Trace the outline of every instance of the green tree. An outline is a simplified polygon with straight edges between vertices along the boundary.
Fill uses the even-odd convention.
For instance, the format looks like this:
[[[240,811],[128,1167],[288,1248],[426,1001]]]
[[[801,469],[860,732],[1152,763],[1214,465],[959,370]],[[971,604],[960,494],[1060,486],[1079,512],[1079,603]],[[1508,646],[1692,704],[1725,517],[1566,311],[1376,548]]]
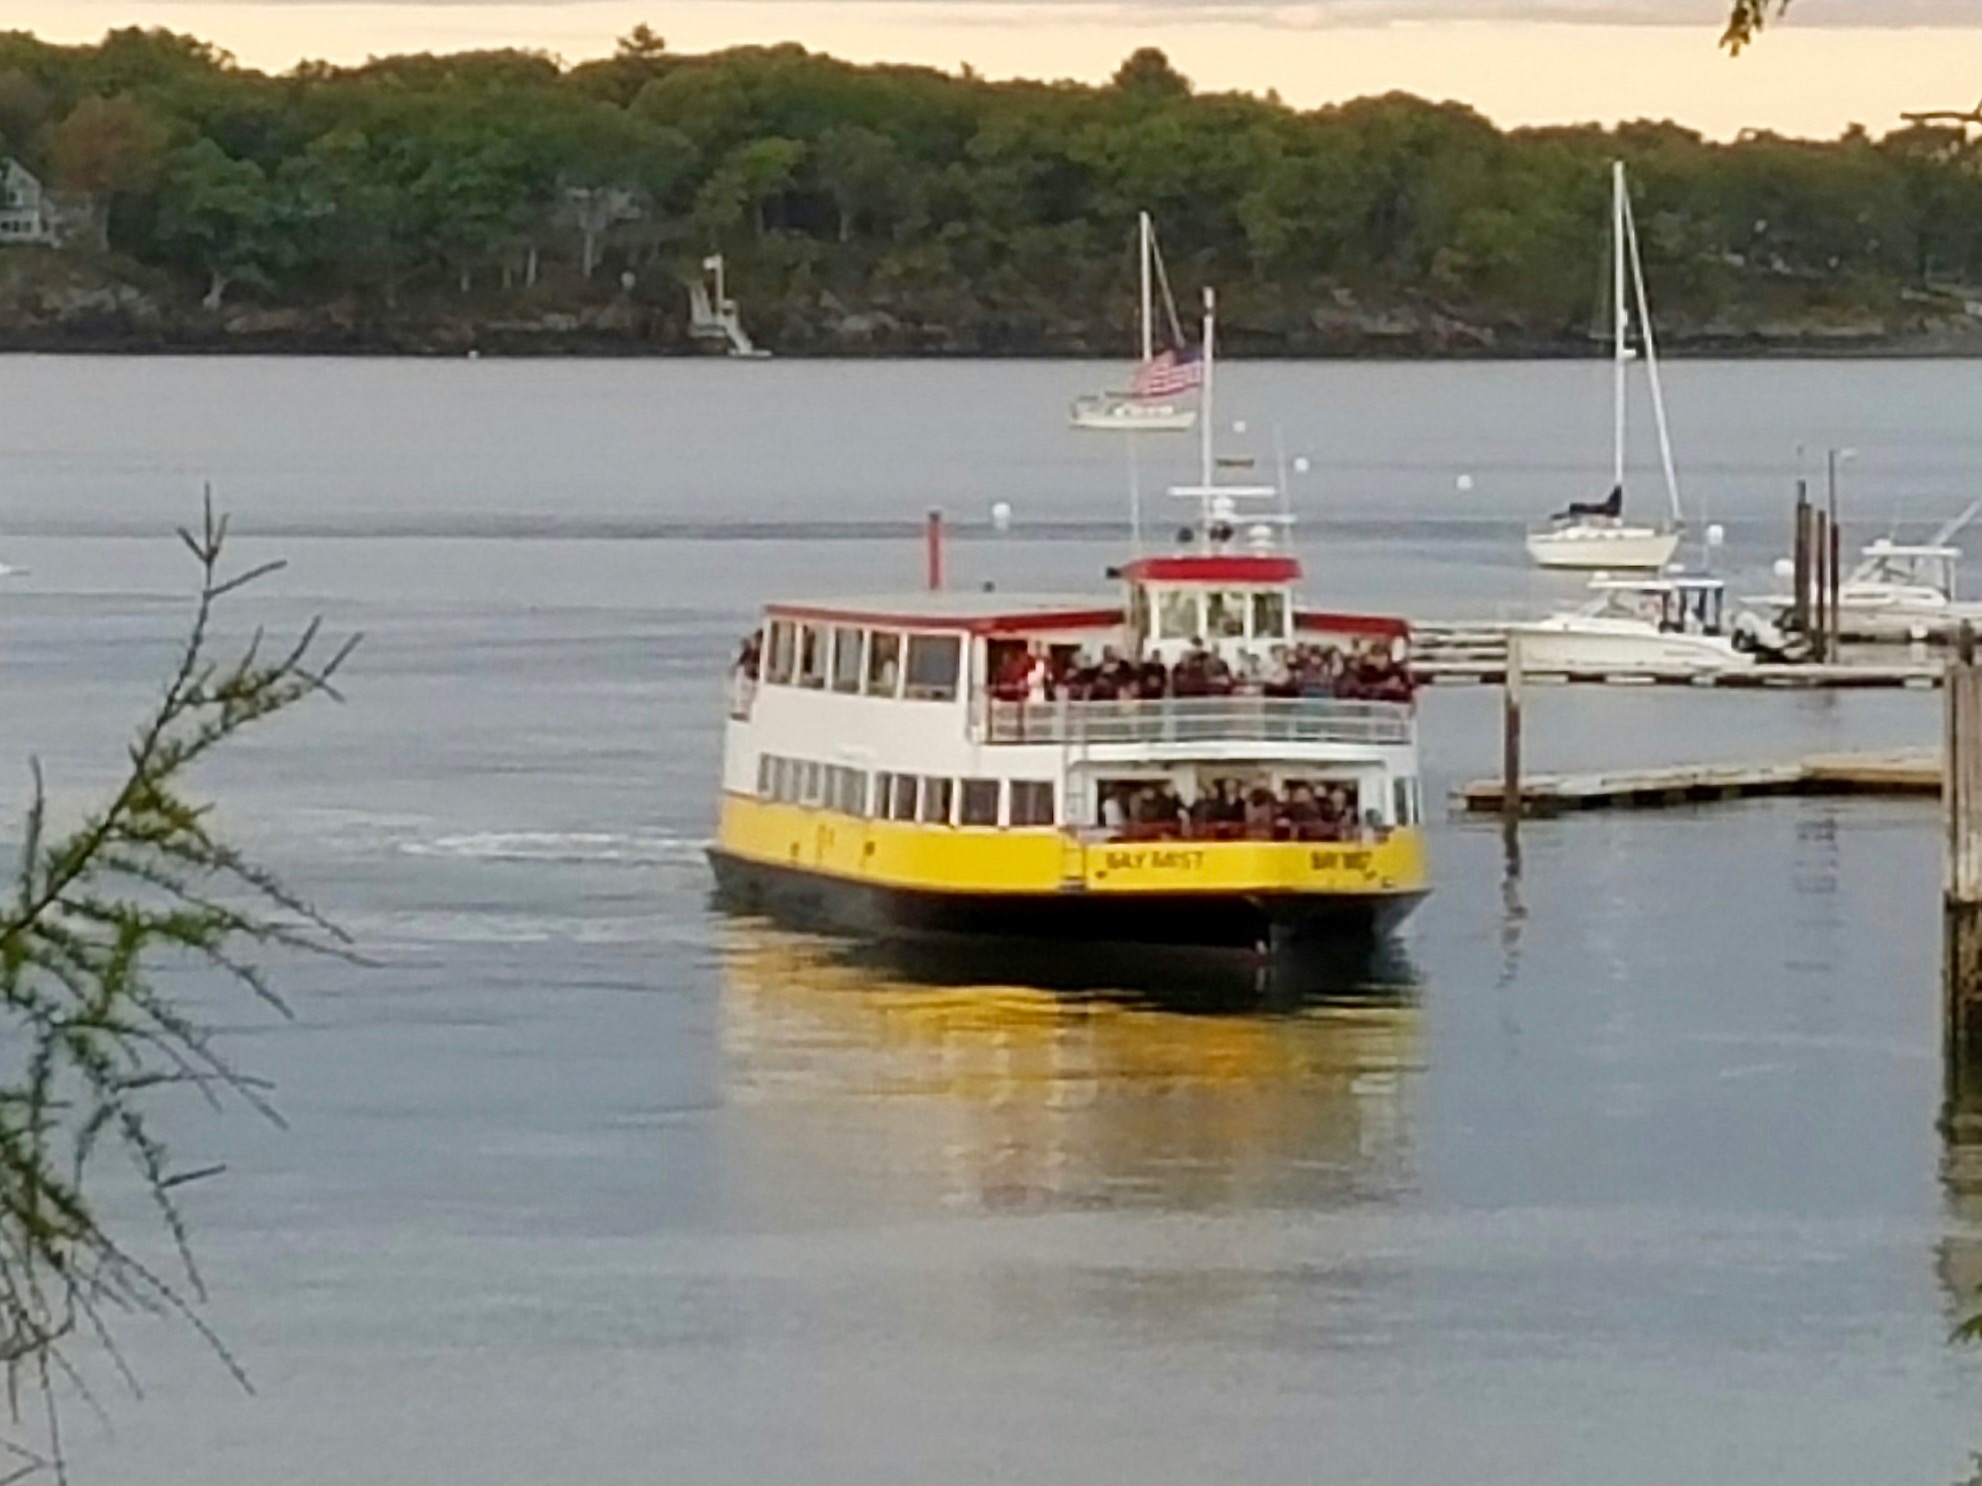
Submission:
[[[887,135],[858,124],[836,124],[821,134],[812,152],[813,168],[835,205],[838,241],[851,242],[859,225],[873,228],[886,222],[904,193],[903,168],[898,149]]]
[[[268,950],[347,953],[342,933],[224,838],[208,805],[186,794],[188,774],[230,740],[313,696],[328,694],[351,643],[323,655],[314,624],[286,649],[270,652],[257,643],[229,662],[212,654],[216,605],[269,568],[229,576],[222,567],[226,527],[209,512],[202,531],[184,534],[203,575],[190,634],[163,692],[129,746],[126,777],[106,802],[67,831],[54,831],[37,768],[13,892],[0,906],[0,1023],[9,1055],[0,1083],[0,1352],[14,1400],[26,1389],[38,1391],[46,1409],[42,1460],[19,1444],[15,1455],[60,1470],[59,1387],[81,1377],[75,1343],[86,1341],[116,1350],[114,1323],[122,1311],[165,1312],[187,1319],[241,1375],[199,1314],[204,1288],[177,1204],[183,1186],[215,1171],[179,1160],[153,1123],[173,1095],[235,1099],[272,1115],[262,1089],[228,1062],[214,1035],[159,979],[160,965],[175,959],[201,966],[279,1012],[286,1009],[255,959]],[[108,1162],[133,1169],[178,1256],[176,1273],[139,1259],[99,1202]]]
[[[1191,93],[1190,81],[1176,71],[1162,50],[1152,47],[1144,47],[1133,52],[1118,68],[1111,80],[1112,86],[1124,92],[1147,99],[1162,100],[1182,99]]]
[[[167,131],[145,106],[130,94],[105,98],[93,95],[83,98],[52,130],[48,152],[58,186],[89,204],[92,227],[100,247],[109,247],[111,214],[116,200],[149,187],[154,181],[168,145]]]
[[[746,143],[726,156],[698,194],[695,210],[696,222],[710,235],[716,238],[734,230],[747,220],[756,236],[762,237],[769,228],[768,205],[791,186],[806,155],[805,146],[796,140],[772,137]]]
[[[287,259],[281,208],[263,171],[253,162],[231,159],[210,139],[202,139],[175,153],[165,168],[159,196],[158,219],[154,231],[159,241],[196,263],[209,278],[204,306],[218,312],[231,285],[247,279],[265,287]]]

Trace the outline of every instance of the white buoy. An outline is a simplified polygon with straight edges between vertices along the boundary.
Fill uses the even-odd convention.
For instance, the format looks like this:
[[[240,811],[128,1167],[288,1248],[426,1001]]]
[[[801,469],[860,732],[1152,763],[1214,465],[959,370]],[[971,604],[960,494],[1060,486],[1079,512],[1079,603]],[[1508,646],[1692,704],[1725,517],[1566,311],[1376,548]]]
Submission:
[[[1245,420],[1235,420],[1232,426],[1233,433],[1236,435],[1244,435],[1247,431],[1247,424]]]
[[[1307,455],[1295,456],[1293,467],[1296,473],[1305,474],[1311,470],[1311,463]]]
[[[1474,488],[1474,477],[1468,473],[1462,473],[1456,477],[1456,489],[1462,493],[1470,493]]]
[[[1786,580],[1794,579],[1795,571],[1795,565],[1792,559],[1785,557],[1776,559],[1773,565],[1773,574],[1777,579]]]
[[[999,533],[1009,532],[1012,519],[1012,507],[1008,502],[998,501],[992,505],[990,514],[993,527]]]
[[[1724,527],[1717,523],[1709,525],[1706,531],[1706,544],[1711,549],[1719,549],[1725,544],[1725,534]]]

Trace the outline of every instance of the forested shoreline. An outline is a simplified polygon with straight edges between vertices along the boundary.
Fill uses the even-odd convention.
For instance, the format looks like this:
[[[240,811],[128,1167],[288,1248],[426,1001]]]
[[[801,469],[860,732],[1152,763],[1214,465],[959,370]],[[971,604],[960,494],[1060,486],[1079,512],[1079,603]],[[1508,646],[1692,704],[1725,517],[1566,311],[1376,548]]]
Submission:
[[[1214,282],[1240,355],[1527,355],[1588,353],[1601,320],[1608,161],[1629,162],[1662,331],[1673,348],[1725,352],[1982,350],[1982,213],[1978,150],[1958,128],[1918,126],[1816,142],[1758,134],[1719,144],[1671,124],[1503,130],[1462,106],[1393,95],[1300,112],[1271,97],[1198,94],[1159,52],[1136,52],[1108,85],[990,81],[917,67],[852,65],[790,46],[683,56],[643,27],[607,58],[570,65],[525,51],[401,57],[265,75],[190,37],[127,29],[80,48],[0,33],[0,148],[47,185],[57,244],[0,246],[0,348],[664,354],[689,349],[687,288],[707,253],[722,252],[752,334],[781,354],[1124,355],[1134,317],[1134,214],[1152,212],[1180,294]]]

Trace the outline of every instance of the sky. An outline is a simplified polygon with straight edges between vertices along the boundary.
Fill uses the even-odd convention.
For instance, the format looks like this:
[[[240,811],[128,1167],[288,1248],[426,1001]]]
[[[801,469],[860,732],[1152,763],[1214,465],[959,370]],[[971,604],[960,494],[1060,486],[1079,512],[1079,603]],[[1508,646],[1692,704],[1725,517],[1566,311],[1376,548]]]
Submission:
[[[0,24],[64,41],[91,40],[116,25],[168,26],[220,44],[249,65],[280,71],[307,57],[349,63],[392,52],[508,46],[543,48],[572,61],[609,52],[614,39],[645,20],[683,52],[788,40],[857,61],[896,60],[954,69],[966,62],[985,75],[1103,80],[1135,46],[1158,45],[1202,88],[1274,91],[1303,108],[1394,89],[1467,102],[1503,125],[1668,117],[1719,138],[1750,128],[1829,138],[1855,122],[1882,133],[1907,109],[1973,106],[1982,95],[1982,0],[1796,0],[1791,14],[1737,61],[1716,46],[1726,7],[1718,0],[1036,0],[528,0],[0,0]]]

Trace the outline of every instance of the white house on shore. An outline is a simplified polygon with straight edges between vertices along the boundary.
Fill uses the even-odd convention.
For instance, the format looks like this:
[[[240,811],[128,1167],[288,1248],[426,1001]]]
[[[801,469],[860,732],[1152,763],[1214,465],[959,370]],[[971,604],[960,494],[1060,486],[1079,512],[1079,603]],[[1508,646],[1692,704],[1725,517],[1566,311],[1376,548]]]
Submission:
[[[0,246],[16,243],[44,244],[54,242],[55,236],[49,205],[41,182],[14,159],[0,159]]]

